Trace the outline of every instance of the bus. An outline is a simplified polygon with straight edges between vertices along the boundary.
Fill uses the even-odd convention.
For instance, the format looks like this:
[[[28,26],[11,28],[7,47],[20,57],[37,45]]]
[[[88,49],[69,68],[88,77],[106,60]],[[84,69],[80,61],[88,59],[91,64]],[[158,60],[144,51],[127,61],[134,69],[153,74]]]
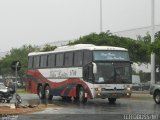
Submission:
[[[73,99],[82,103],[87,102],[87,99],[101,98],[103,99],[108,98],[109,103],[115,103],[117,98],[125,97],[129,97],[131,95],[132,81],[132,75],[131,64],[129,57],[128,50],[124,48],[119,47],[105,46],[97,46],[90,44],[79,44],[75,45],[58,47],[54,51],[44,52],[33,52],[28,54],[28,68],[27,73],[27,88],[29,91],[38,95],[40,99],[46,99],[51,100],[55,96],[61,96],[62,98]]]

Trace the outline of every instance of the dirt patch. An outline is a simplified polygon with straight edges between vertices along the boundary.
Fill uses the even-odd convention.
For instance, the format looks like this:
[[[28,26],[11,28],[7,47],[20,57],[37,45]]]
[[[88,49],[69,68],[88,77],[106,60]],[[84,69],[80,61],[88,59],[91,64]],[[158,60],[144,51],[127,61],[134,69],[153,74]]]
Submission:
[[[58,106],[51,104],[53,105],[47,104],[49,105],[45,105],[41,104],[41,105],[30,107],[32,106],[28,107],[21,106],[18,108],[12,109],[8,107],[0,107],[0,114],[1,116],[7,114],[12,115],[16,115],[20,114],[29,113],[41,111],[45,110],[46,108],[53,107],[51,108],[55,107],[59,107]]]

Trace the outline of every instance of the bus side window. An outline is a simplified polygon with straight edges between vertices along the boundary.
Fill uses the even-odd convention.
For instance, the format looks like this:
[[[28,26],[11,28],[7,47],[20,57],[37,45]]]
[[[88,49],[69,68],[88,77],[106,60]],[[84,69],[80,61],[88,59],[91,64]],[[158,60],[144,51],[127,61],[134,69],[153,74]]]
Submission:
[[[39,68],[40,60],[40,56],[34,56],[33,59],[33,68]]]
[[[67,52],[66,54],[65,52],[65,56],[64,61],[65,59],[64,65],[67,66],[73,66],[73,52]]]
[[[74,66],[82,66],[83,60],[83,51],[75,51],[74,54]]]
[[[31,56],[29,56],[28,61],[28,67],[30,70],[33,66],[33,57]]]
[[[59,67],[63,66],[64,58],[64,53],[59,53],[57,54],[56,55],[56,66]]]
[[[47,66],[47,55],[42,55],[40,58],[40,67],[43,68]]]
[[[91,62],[92,62],[92,52],[88,50],[84,50],[84,63],[83,61],[84,65],[85,65]]]
[[[54,67],[55,65],[55,54],[49,54],[48,57],[48,67]]]

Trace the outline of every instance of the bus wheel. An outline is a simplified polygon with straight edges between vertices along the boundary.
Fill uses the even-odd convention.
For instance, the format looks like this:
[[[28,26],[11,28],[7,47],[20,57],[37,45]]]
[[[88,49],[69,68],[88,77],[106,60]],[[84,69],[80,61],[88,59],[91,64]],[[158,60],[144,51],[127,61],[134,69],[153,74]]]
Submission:
[[[7,100],[7,103],[10,103],[10,100]]]
[[[65,101],[71,101],[71,97],[67,96],[62,96],[62,100]]]
[[[80,87],[79,90],[78,94],[79,102],[82,103],[86,103],[87,102],[87,98],[85,98],[85,91],[83,87]]]
[[[116,98],[108,98],[109,103],[114,104],[116,102]]]
[[[44,99],[44,94],[42,86],[39,86],[37,91],[38,93],[38,95],[40,99]]]
[[[155,103],[160,104],[160,91],[156,91],[154,95],[154,99]]]
[[[78,102],[78,100],[79,102],[78,97],[73,97],[73,101],[76,102]]]
[[[51,93],[50,87],[47,85],[45,88],[45,98],[49,100],[52,100],[53,96]]]
[[[72,97],[69,97],[68,95],[67,100],[68,101],[72,101]]]

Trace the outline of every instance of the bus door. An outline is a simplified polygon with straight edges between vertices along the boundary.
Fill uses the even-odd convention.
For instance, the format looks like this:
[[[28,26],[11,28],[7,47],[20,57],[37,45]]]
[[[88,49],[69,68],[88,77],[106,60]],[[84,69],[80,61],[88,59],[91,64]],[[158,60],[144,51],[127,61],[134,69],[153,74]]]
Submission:
[[[93,64],[91,63],[88,64],[83,67],[83,78],[90,90],[90,91],[92,94],[93,96],[94,89],[93,91],[94,85],[94,81],[93,68]]]

